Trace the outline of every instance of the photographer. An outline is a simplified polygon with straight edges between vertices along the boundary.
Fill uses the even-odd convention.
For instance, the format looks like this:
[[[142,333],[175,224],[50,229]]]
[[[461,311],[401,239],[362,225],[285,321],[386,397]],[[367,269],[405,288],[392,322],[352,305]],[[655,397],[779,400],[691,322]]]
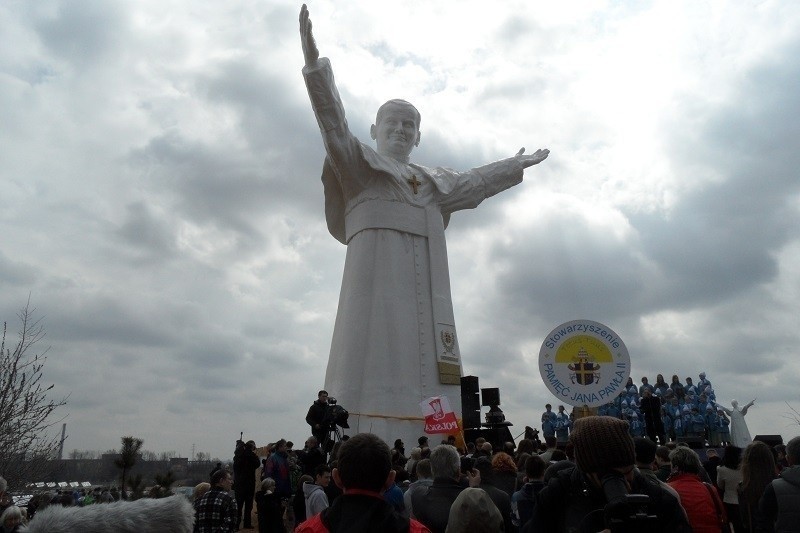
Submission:
[[[321,389],[318,393],[318,398],[310,407],[306,417],[306,421],[311,427],[312,433],[319,443],[324,443],[327,439],[328,433],[330,429],[330,420],[327,419],[328,407],[328,392]]]
[[[690,532],[691,530],[677,498],[659,485],[646,479],[634,467],[635,460],[634,443],[629,434],[627,422],[610,417],[590,416],[576,421],[570,439],[574,447],[576,466],[562,470],[539,492],[531,521],[521,530],[535,532],[568,531],[639,531]]]
[[[255,491],[255,472],[260,465],[260,461],[258,457],[255,453],[256,446],[254,441],[250,440],[245,444],[241,440],[237,440],[233,463],[234,483],[234,489],[236,497],[237,511],[239,515],[237,519],[237,528],[241,525],[243,512],[244,516],[244,528],[252,528],[251,516]]]

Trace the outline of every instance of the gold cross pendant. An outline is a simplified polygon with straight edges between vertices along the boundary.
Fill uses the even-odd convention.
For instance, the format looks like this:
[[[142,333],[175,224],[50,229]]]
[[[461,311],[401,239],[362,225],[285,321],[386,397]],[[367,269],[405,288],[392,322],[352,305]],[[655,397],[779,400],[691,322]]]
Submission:
[[[418,189],[421,184],[422,186],[422,182],[418,181],[415,175],[412,174],[412,177],[406,180],[411,186],[414,194],[416,195],[418,193]]]

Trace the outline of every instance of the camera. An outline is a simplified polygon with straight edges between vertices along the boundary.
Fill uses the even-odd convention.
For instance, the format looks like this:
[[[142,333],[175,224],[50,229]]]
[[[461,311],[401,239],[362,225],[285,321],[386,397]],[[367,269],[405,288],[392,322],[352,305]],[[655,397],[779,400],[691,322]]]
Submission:
[[[323,423],[329,428],[332,429],[337,425],[343,428],[349,428],[349,425],[347,421],[349,417],[348,411],[341,406],[337,404],[337,400],[330,396],[327,401],[327,405]]]
[[[603,509],[604,527],[615,533],[620,533],[646,531],[659,531],[660,529],[657,516],[648,513],[649,496],[642,494],[629,494],[623,475],[617,472],[611,472],[602,477],[601,481],[607,504]]]

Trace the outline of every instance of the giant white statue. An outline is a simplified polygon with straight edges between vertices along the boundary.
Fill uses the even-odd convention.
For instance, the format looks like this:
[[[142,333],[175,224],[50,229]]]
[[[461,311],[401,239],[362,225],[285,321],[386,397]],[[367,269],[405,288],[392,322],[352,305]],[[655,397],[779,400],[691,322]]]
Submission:
[[[523,170],[544,160],[550,151],[543,149],[524,156],[524,147],[515,156],[461,173],[443,168],[428,168],[409,162],[410,153],[420,142],[420,112],[405,100],[390,100],[380,107],[370,133],[378,150],[359,141],[350,131],[328,58],[320,58],[305,4],[300,11],[300,31],[305,63],[303,74],[327,153],[322,174],[327,224],[331,234],[348,248],[324,388],[351,412],[349,423],[354,430],[375,433],[390,443],[397,438],[414,443],[423,432],[419,402],[430,396],[447,395],[456,413],[460,414],[461,355],[453,316],[444,231],[453,212],[478,206],[483,200],[523,181]]]

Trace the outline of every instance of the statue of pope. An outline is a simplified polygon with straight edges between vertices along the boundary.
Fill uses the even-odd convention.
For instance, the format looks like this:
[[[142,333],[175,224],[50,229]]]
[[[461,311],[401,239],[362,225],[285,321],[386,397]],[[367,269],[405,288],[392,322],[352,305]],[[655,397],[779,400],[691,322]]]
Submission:
[[[376,433],[390,443],[397,438],[413,443],[423,431],[418,402],[430,396],[447,395],[457,415],[461,415],[459,387],[462,363],[453,315],[444,231],[453,212],[476,207],[481,201],[521,182],[524,169],[543,161],[550,152],[544,148],[525,156],[523,147],[515,156],[464,172],[422,166],[410,162],[409,155],[420,142],[420,112],[405,100],[390,100],[379,108],[370,132],[377,149],[359,141],[350,132],[328,58],[320,58],[306,5],[300,11],[300,33],[305,62],[303,74],[327,154],[322,171],[327,225],[332,235],[347,246],[345,266],[324,387],[351,413],[350,424],[356,431]]]

